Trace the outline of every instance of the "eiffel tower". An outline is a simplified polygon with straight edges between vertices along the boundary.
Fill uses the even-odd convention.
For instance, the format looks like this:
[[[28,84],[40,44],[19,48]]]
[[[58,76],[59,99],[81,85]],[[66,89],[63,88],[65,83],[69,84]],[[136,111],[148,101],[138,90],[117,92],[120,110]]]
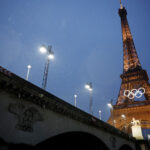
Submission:
[[[112,105],[112,109],[110,117],[108,121],[109,124],[113,125],[117,128],[121,130],[126,130],[129,134],[131,131],[131,123],[133,118],[140,121],[141,123],[141,127],[150,129],[150,85],[148,81],[149,79],[146,70],[142,69],[136,50],[132,36],[127,19],[127,13],[126,9],[122,5],[121,0],[120,2],[120,8],[118,12],[121,19],[122,34],[123,46],[123,74],[120,76],[122,81],[117,101],[115,105]]]

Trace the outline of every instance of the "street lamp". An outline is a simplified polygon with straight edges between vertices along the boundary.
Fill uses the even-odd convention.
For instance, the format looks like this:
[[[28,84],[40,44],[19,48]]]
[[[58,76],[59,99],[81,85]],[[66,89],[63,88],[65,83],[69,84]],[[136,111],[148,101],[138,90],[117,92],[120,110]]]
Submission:
[[[92,109],[93,105],[92,107],[93,103],[92,94],[93,88],[92,87],[92,83],[90,82],[91,83],[87,83],[86,82],[85,87],[89,92],[90,96],[89,108],[89,112],[93,115],[93,107]]]
[[[111,103],[109,103],[107,104],[110,109],[113,109],[113,107]]]
[[[43,46],[40,46],[40,52],[42,53],[46,53],[47,51],[47,49],[45,45],[41,45]]]
[[[40,52],[44,54],[45,52],[47,54],[47,58],[44,70],[44,72],[42,84],[42,87],[45,91],[46,87],[48,74],[49,64],[50,60],[54,59],[54,52],[50,49],[52,49],[52,46],[45,47],[47,46],[43,45],[40,47]]]
[[[107,104],[110,109],[112,116],[112,123],[115,128],[115,123],[113,111],[113,107],[112,102]]]
[[[75,107],[77,106],[76,99],[78,97],[75,93],[74,97],[74,101]]]
[[[28,81],[30,70],[31,69],[31,65],[28,65],[27,68],[26,80]]]
[[[126,117],[123,113],[121,116],[124,121],[125,121],[124,125],[125,129],[125,133],[127,131],[126,122]]]
[[[101,121],[101,110],[99,110],[99,118]]]

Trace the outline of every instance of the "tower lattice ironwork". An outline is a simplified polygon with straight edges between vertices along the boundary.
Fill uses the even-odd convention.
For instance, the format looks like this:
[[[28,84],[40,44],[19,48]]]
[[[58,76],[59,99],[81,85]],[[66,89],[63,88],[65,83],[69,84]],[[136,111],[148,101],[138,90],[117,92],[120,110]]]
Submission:
[[[131,122],[133,118],[134,118],[141,121],[141,124],[142,128],[150,128],[150,85],[148,81],[149,79],[146,70],[142,69],[136,50],[132,36],[127,19],[127,12],[125,8],[123,7],[121,3],[120,4],[120,8],[118,12],[121,19],[122,34],[123,46],[123,74],[120,76],[122,81],[117,101],[115,105],[113,105],[113,111],[111,111],[111,115],[108,121],[108,123],[112,124],[112,126],[115,122],[115,126],[123,131],[126,127],[126,130],[130,130]],[[124,118],[121,117],[122,114],[124,114]]]

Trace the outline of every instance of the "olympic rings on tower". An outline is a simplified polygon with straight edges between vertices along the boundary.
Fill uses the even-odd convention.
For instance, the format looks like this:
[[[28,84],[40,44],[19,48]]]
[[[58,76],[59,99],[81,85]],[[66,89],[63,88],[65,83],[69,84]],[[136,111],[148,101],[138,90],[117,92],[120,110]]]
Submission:
[[[142,87],[138,89],[132,89],[131,91],[129,90],[125,90],[124,92],[124,96],[128,97],[130,99],[134,99],[135,97],[138,98],[143,97],[141,96],[145,93],[145,89]]]

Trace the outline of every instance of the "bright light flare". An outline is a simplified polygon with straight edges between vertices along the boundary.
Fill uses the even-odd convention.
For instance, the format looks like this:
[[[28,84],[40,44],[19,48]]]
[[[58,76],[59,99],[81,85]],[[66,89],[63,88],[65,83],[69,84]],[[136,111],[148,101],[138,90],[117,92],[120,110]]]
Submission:
[[[48,57],[48,59],[54,59],[54,55],[53,54],[49,54]]]
[[[87,89],[90,91],[93,91],[93,89],[91,88]]]
[[[85,87],[86,89],[90,89],[90,85],[88,84],[86,84]]]
[[[31,69],[31,65],[28,65],[27,68],[30,69]]]
[[[113,108],[111,103],[109,103],[107,104],[109,108]]]
[[[120,116],[125,119],[127,117],[123,114]]]
[[[89,90],[89,91],[93,91],[91,84],[87,83],[86,85],[85,83],[85,88]]]
[[[39,49],[41,53],[46,53],[47,51],[46,47],[44,45],[39,48]]]
[[[77,95],[75,93],[74,97],[77,98]]]

